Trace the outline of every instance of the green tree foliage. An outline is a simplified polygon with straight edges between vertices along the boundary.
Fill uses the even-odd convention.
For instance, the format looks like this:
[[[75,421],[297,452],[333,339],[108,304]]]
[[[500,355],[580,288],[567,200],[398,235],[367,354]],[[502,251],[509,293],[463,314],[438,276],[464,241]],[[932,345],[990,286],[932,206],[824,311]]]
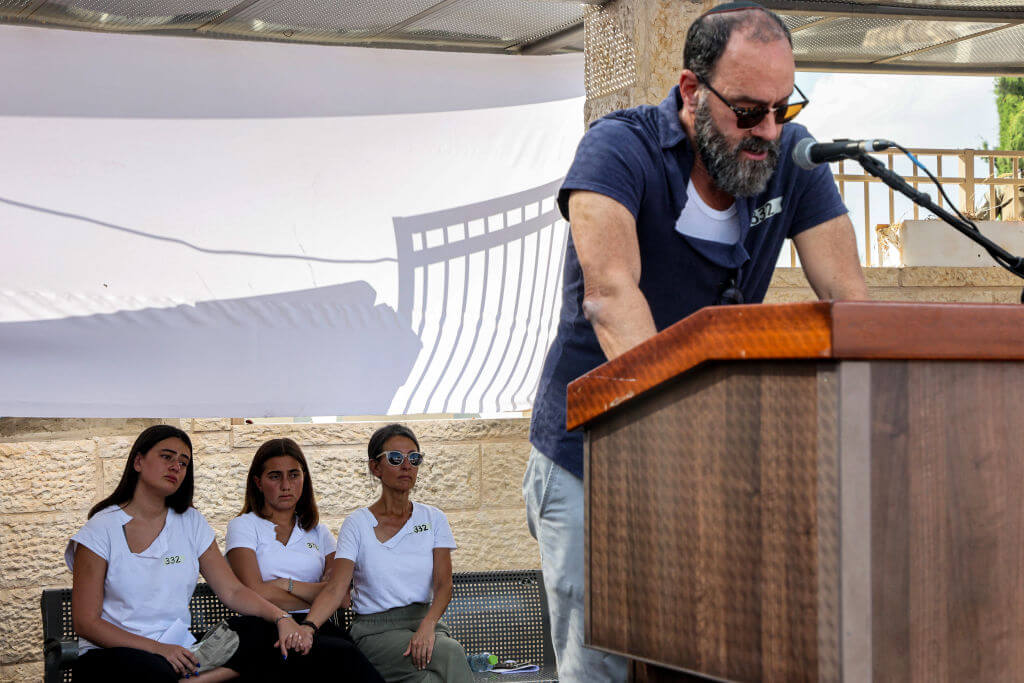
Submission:
[[[997,108],[999,119],[999,149],[1008,150],[1024,150],[1024,78],[1010,78],[1002,77],[997,79],[995,88]],[[999,173],[1009,173],[1012,169],[1012,163],[1009,159],[997,158],[995,163]]]

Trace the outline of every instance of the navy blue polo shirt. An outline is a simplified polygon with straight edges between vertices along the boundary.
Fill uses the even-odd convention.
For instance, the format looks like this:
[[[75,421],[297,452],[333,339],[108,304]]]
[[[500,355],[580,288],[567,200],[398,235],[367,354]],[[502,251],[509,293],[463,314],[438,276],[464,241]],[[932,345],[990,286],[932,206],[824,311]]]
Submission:
[[[745,302],[762,302],[784,240],[847,212],[826,164],[809,171],[798,168],[790,159],[795,142],[810,135],[802,125],[788,122],[782,130],[779,165],[760,196],[735,199],[743,237],[736,244],[728,245],[681,234],[674,227],[687,200],[686,190],[695,157],[678,116],[682,103],[677,85],[659,106],[646,105],[612,113],[593,123],[581,142],[557,200],[562,214],[568,221],[568,198],[573,189],[599,192],[623,204],[635,217],[642,268],[639,287],[648,302],[658,331],[715,302],[726,281],[738,273]],[[563,275],[563,298],[556,338],[548,352],[533,409],[530,440],[537,449],[577,477],[582,477],[583,433],[566,431],[566,396],[568,383],[606,361],[593,329],[582,313],[583,277],[575,249],[570,236]]]

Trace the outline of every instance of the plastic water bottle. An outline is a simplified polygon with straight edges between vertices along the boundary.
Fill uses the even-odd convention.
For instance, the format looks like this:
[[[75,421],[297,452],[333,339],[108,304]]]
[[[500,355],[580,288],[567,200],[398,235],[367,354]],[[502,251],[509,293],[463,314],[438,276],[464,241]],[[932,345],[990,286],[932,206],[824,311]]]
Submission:
[[[498,657],[490,653],[485,652],[471,655],[467,657],[470,668],[473,672],[485,672],[490,670],[498,663]]]

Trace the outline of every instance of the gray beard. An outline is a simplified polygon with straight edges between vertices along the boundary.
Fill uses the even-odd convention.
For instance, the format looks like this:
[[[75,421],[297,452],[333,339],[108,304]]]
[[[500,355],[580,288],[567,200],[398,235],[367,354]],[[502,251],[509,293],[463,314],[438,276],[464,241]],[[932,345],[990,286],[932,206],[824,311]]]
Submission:
[[[778,163],[779,155],[779,141],[748,137],[743,139],[733,147],[712,121],[710,106],[705,95],[696,109],[695,122],[696,147],[705,168],[716,187],[734,197],[746,197],[755,196],[763,192]],[[762,160],[743,159],[739,154],[744,150],[756,153],[767,152],[766,158]]]

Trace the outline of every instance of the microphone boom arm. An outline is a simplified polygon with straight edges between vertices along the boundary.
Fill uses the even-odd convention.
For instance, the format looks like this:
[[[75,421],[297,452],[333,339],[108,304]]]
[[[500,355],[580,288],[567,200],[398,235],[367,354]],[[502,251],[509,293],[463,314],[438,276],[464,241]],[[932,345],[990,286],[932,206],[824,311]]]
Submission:
[[[927,209],[986,250],[1000,265],[1019,277],[1024,278],[1024,259],[1010,253],[978,231],[976,227],[936,204],[927,193],[917,190],[896,173],[886,167],[878,160],[865,152],[854,158],[864,169],[869,174],[880,179],[886,185],[906,196],[920,206]],[[1024,304],[1024,290],[1020,301]]]

